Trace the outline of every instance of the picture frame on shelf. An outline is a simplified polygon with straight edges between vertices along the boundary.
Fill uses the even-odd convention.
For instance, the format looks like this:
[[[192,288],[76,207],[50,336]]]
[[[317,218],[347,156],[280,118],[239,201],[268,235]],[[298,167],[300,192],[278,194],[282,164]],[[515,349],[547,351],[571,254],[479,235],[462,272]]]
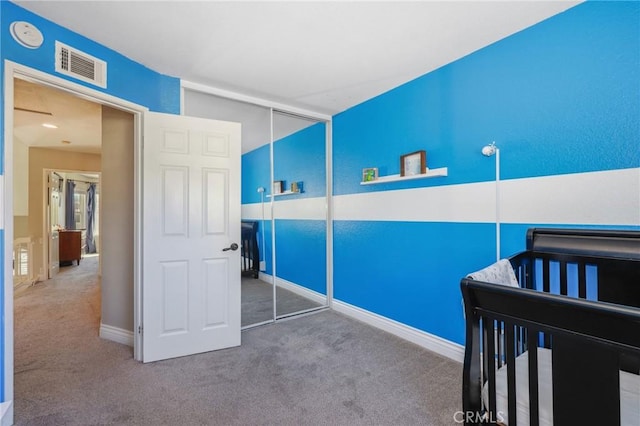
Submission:
[[[420,150],[418,151],[403,155],[400,158],[400,176],[409,176],[422,174],[426,173],[426,150]]]
[[[278,180],[280,181],[274,181],[273,184],[273,194],[282,194],[284,191],[284,181]]]
[[[378,168],[364,168],[362,172],[362,182],[369,182],[374,181],[378,179]]]

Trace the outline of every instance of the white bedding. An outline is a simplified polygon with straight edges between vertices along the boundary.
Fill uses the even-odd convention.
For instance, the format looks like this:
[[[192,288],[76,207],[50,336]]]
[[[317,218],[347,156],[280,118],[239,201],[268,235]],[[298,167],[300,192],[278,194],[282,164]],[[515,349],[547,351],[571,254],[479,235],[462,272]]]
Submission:
[[[553,424],[552,369],[551,350],[543,348],[538,348],[538,385],[539,407],[539,420],[541,426],[548,426]],[[640,376],[620,371],[621,426],[640,426]],[[528,357],[526,352],[516,358],[516,385],[517,405],[517,426],[529,426]],[[508,420],[507,370],[506,365],[497,370],[496,376],[496,402],[498,414],[497,419],[506,425]],[[482,392],[482,398],[486,408],[489,404],[488,395],[488,384],[484,384]]]

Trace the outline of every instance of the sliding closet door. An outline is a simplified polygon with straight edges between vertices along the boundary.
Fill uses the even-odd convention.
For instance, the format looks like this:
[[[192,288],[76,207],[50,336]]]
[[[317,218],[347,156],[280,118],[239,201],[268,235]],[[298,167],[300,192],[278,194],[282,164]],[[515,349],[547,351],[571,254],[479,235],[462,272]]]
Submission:
[[[275,252],[276,317],[281,318],[318,309],[327,305],[327,263],[326,259],[327,247],[326,129],[326,123],[288,114],[273,111],[273,180],[269,196],[273,199],[273,221]]]
[[[271,134],[271,109],[190,90],[184,90],[184,115],[237,122],[241,123],[241,140],[242,160],[241,183],[242,224],[241,263],[242,268],[241,291],[241,325],[244,328],[275,321],[274,289],[272,275],[272,224],[270,200],[266,197],[270,191],[271,173],[270,148]]]

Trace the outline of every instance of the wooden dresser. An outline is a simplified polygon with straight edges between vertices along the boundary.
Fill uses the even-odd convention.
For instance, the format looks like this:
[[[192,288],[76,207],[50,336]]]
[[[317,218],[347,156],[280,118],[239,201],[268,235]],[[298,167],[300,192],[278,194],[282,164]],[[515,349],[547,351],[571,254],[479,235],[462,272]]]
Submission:
[[[75,259],[78,265],[80,264],[82,249],[82,231],[78,230],[59,230],[59,260],[61,266],[72,264]]]

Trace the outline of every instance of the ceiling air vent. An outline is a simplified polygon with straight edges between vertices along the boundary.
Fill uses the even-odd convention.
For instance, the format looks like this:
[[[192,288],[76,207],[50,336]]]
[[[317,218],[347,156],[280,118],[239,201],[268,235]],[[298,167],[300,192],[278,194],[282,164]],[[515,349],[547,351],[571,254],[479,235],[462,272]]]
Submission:
[[[70,76],[83,81],[88,82],[106,89],[107,63],[78,50],[56,41],[55,45],[56,49],[56,61],[55,70],[60,73]]]

